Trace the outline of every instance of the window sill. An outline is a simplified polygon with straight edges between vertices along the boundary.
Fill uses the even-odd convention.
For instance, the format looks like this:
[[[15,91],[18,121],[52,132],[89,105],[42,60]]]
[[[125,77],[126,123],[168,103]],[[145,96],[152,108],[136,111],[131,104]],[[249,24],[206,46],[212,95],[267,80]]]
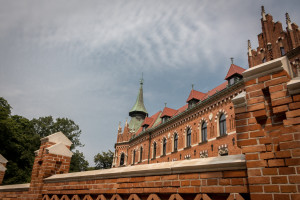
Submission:
[[[170,153],[172,154],[179,152],[176,150],[172,152]]]
[[[154,160],[156,160],[156,158],[152,158],[151,161]]]
[[[166,156],[166,154],[160,156],[161,158]]]
[[[208,143],[208,141],[203,141],[199,143],[197,144],[200,145]]]
[[[217,139],[222,138],[227,136],[227,133],[223,135],[217,137]]]
[[[186,147],[185,146],[184,150],[189,149],[192,147],[190,146]]]

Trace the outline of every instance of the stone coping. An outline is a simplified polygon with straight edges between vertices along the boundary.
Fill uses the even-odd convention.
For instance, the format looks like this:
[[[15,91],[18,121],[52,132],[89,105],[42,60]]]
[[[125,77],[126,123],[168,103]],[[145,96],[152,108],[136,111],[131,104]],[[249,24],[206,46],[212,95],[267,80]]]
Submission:
[[[285,56],[278,58],[265,63],[263,63],[261,64],[248,69],[242,73],[245,82],[250,80],[277,72],[284,70],[292,77],[292,74],[290,65],[288,60],[286,56]]]
[[[243,92],[239,94],[235,97],[232,99],[232,101],[234,105],[235,108],[242,107],[244,107],[246,104],[246,93],[244,90]]]
[[[300,93],[300,77],[297,77],[291,80],[287,83],[287,87],[289,92],[289,94],[293,95],[298,94]]]
[[[62,143],[67,146],[71,146],[72,142],[61,132],[58,132],[54,133],[50,135],[43,138],[41,138],[41,142],[43,143],[44,142],[52,142],[56,144],[61,143]]]
[[[13,192],[18,191],[28,191],[30,186],[30,183],[24,183],[26,184],[22,184],[6,185],[0,186],[0,192],[6,192],[15,191]]]
[[[2,163],[6,164],[8,162],[7,159],[5,159],[0,153],[0,163]]]
[[[0,172],[3,172],[7,170],[5,166],[4,168],[4,165],[0,163]]]
[[[241,154],[237,155],[222,156],[206,158],[200,158],[196,159],[179,161],[140,165],[123,167],[107,169],[103,170],[97,170],[81,172],[62,174],[57,174],[52,176],[45,179],[44,180],[45,183],[57,182],[80,181],[102,179],[106,179],[126,177],[150,176],[157,175],[165,175],[187,173],[205,172],[216,171],[235,170],[246,169],[245,155]]]
[[[59,144],[56,144],[50,147],[46,148],[47,152],[47,153],[52,154],[64,156],[68,157],[72,157],[73,153],[62,143],[57,143]]]

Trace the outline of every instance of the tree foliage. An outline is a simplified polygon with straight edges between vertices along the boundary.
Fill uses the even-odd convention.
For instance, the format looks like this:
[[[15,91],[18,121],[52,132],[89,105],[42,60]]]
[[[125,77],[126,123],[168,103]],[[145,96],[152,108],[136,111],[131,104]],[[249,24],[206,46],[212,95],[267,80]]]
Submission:
[[[40,144],[39,136],[35,134],[32,123],[27,119],[21,116],[15,115],[11,116],[11,107],[4,98],[0,97],[0,152],[8,161],[7,166],[7,170],[5,174],[5,179],[3,180],[3,184],[8,184],[29,182],[33,164],[34,160],[34,151],[38,149]]]
[[[32,121],[34,128],[36,134],[37,134],[42,138],[47,136],[53,133],[61,131],[62,132],[72,141],[71,150],[75,149],[74,148],[83,146],[79,139],[80,135],[81,135],[81,131],[79,127],[73,120],[66,118],[58,118],[54,121],[52,116],[49,116],[45,117],[41,117],[37,119],[32,119]]]
[[[3,184],[13,184],[30,182],[32,168],[35,156],[34,155],[34,151],[40,148],[40,138],[44,137],[59,131],[63,132],[73,143],[71,149],[82,145],[79,139],[81,132],[78,125],[74,121],[67,118],[58,118],[53,120],[52,116],[42,117],[35,119],[29,120],[24,117],[16,115],[11,115],[11,107],[9,104],[4,98],[0,97],[0,152],[8,161],[6,168],[7,168],[3,182]],[[76,150],[71,160],[70,172],[87,170],[89,165],[82,153]]]
[[[70,170],[70,172],[74,172],[87,171],[89,167],[89,165],[88,161],[86,161],[84,156],[83,153],[78,151],[79,150],[76,150],[71,159]]]
[[[95,169],[107,169],[112,167],[113,157],[114,153],[110,150],[109,150],[106,152],[98,153],[98,154],[94,156],[94,160],[96,167],[95,165]]]

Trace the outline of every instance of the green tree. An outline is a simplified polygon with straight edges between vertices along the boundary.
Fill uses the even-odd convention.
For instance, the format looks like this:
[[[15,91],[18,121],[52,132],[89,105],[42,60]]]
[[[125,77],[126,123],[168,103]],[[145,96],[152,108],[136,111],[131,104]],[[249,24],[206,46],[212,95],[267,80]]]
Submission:
[[[3,184],[13,184],[30,182],[32,168],[35,156],[34,155],[34,151],[40,148],[40,138],[44,137],[59,131],[63,132],[73,143],[71,147],[72,151],[76,147],[83,146],[79,139],[81,132],[78,125],[74,121],[67,118],[58,118],[53,120],[52,116],[29,120],[24,117],[16,115],[11,115],[11,107],[7,101],[2,97],[0,97],[0,152],[8,161],[6,168],[7,168],[3,182]],[[74,172],[86,170],[88,169],[88,163],[85,159],[82,153],[77,150],[74,154],[74,156],[71,160],[70,170]]]
[[[11,116],[11,107],[8,103],[4,98],[0,97],[0,153],[8,160],[7,167],[3,184],[12,184],[28,182],[30,181],[31,172],[34,159],[34,151],[38,149],[40,144],[39,136],[35,134],[32,123],[27,119],[21,116],[15,115]]]
[[[83,153],[78,151],[79,150],[76,150],[71,159],[70,170],[70,172],[74,172],[87,171],[89,167],[89,165],[88,161],[86,161],[84,156]]]
[[[32,119],[32,122],[34,127],[35,133],[39,135],[42,138],[47,136],[53,133],[61,131],[63,133],[72,141],[71,150],[76,149],[74,148],[83,146],[79,139],[80,135],[81,135],[81,131],[79,127],[73,120],[66,118],[58,118],[54,121],[52,116],[48,116],[46,117],[41,117],[37,119]]]
[[[65,134],[68,138],[73,144],[71,145],[71,149],[74,153],[71,160],[70,167],[70,172],[74,172],[85,171],[87,170],[89,165],[88,161],[86,161],[84,156],[82,152],[80,152],[77,150],[74,152],[75,147],[80,147],[85,146],[80,142],[79,138],[81,134],[81,131],[79,127],[73,120],[66,118],[57,118],[55,121],[52,116],[47,116],[45,117],[40,117],[37,119],[32,119],[33,126],[36,134],[37,134],[42,138],[54,133],[60,131]]]
[[[114,153],[110,150],[109,150],[106,152],[98,153],[98,154],[94,156],[94,160],[96,167],[95,165],[95,169],[107,169],[112,167],[113,157]]]

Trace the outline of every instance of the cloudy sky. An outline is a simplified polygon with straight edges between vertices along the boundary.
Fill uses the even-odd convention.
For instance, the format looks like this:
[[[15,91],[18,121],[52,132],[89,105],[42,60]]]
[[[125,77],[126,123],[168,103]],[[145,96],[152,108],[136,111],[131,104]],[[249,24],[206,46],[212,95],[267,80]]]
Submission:
[[[257,47],[256,35],[260,33],[260,7],[264,4],[266,12],[272,14],[275,21],[281,21],[285,27],[285,12],[289,12],[292,21],[300,25],[300,1],[270,1],[261,0],[243,1],[232,0],[220,1],[180,0],[160,1],[120,0],[100,1],[77,1],[55,0],[51,1],[29,0],[18,1],[0,0],[0,95],[7,99],[13,108],[13,114],[22,115],[30,119],[42,116],[66,117],[74,120],[82,130],[81,140],[85,145],[81,150],[93,166],[93,156],[99,152],[114,148],[119,120],[124,125],[129,111],[135,102],[142,72],[144,76],[144,100],[147,111],[151,115],[164,108],[164,101],[170,107],[176,109],[184,105],[193,83],[198,91],[206,92],[223,82],[230,65],[230,57],[234,57],[234,63],[247,69],[247,39],[251,40],[253,49]]]

